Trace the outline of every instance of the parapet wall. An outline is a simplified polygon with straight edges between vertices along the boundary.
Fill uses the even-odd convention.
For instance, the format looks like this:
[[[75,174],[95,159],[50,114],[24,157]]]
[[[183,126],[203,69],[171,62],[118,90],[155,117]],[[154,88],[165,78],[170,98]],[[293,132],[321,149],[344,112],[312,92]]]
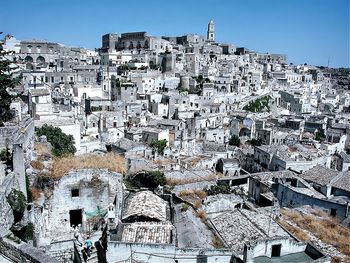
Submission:
[[[4,240],[0,240],[0,254],[3,255],[8,258],[14,262],[29,263],[29,262],[36,263],[55,263],[58,261],[57,260],[50,257],[41,251],[35,248],[30,245],[25,243],[17,246],[8,242]]]

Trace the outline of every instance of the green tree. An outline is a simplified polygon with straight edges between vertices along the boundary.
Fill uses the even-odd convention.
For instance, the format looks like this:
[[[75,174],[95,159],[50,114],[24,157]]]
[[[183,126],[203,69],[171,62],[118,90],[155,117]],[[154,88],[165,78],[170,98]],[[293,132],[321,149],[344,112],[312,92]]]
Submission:
[[[232,136],[229,141],[229,145],[238,146],[239,148],[240,144],[240,138],[236,135],[232,135]]]
[[[317,131],[315,134],[315,140],[319,141],[323,141],[325,139],[325,135],[323,131],[321,130],[322,131]]]
[[[1,126],[5,125],[3,123],[9,120],[13,117],[13,115],[10,109],[10,105],[13,99],[13,97],[9,92],[10,89],[14,88],[18,81],[14,77],[13,79],[10,67],[11,62],[7,60],[6,60],[5,56],[9,53],[3,50],[2,42],[0,40],[0,99],[0,126]]]
[[[150,144],[151,147],[156,151],[157,151],[157,153],[162,155],[164,152],[164,150],[167,144],[167,140],[165,139],[163,140],[153,140]]]
[[[40,136],[45,135],[47,138],[48,142],[50,142],[52,146],[53,147],[52,152],[55,156],[61,156],[73,154],[77,151],[74,145],[74,139],[72,135],[68,135],[63,132],[60,128],[45,124],[45,125],[40,128],[36,128],[36,132],[37,136]]]
[[[149,181],[150,179],[152,183],[153,181],[154,186],[162,185],[160,186],[162,186],[166,184],[166,178],[163,172],[159,171],[152,171],[148,172],[149,174]]]
[[[270,97],[268,96],[266,96],[259,99],[253,100],[255,101],[250,101],[249,104],[242,108],[245,110],[252,112],[260,112],[265,109],[268,110],[269,110],[269,101]]]

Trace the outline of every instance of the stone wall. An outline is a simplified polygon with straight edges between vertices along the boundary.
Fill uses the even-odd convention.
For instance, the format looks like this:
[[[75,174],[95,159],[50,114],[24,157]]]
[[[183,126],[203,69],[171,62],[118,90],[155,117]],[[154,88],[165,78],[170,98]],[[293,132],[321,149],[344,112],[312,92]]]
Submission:
[[[46,246],[46,253],[48,254],[56,260],[55,262],[64,263],[69,262],[73,262],[74,246],[74,244],[72,240],[64,240],[66,241],[55,242],[51,243],[47,248]]]
[[[245,259],[244,257],[245,262],[253,262],[253,258],[264,256],[267,257],[271,257],[272,250],[272,246],[275,245],[281,245],[281,253],[280,255],[282,256],[295,253],[304,252],[306,248],[306,244],[304,243],[299,243],[294,240],[290,238],[275,238],[273,239],[259,240],[252,242],[250,242],[248,246],[247,244],[248,249],[247,251],[245,247]]]
[[[293,207],[297,207],[305,205],[309,205],[314,208],[319,208],[322,210],[326,210],[330,213],[333,208],[336,212],[336,216],[342,220],[349,217],[349,208],[347,204],[343,204],[337,203],[333,201],[321,199],[298,192],[282,184],[278,184],[277,197],[281,206]]]
[[[1,240],[0,241],[0,254],[3,255],[8,258],[14,262],[29,263],[29,262],[36,263],[55,263],[58,261],[57,260],[50,257],[41,251],[25,243],[20,244],[16,244],[9,241]]]
[[[49,244],[52,242],[71,238],[73,234],[70,219],[70,210],[81,210],[82,214],[82,231],[88,229],[87,218],[85,212],[93,212],[99,207],[103,210],[107,209],[108,205],[112,203],[116,200],[115,215],[117,220],[120,214],[122,197],[122,175],[114,172],[111,172],[106,169],[85,169],[76,171],[69,173],[56,182],[51,196],[45,201],[42,213],[42,219],[38,218],[38,222],[42,222],[39,228],[41,232],[38,236],[40,236],[39,245]],[[72,196],[72,190],[77,190],[77,196]]]
[[[164,263],[172,263],[176,262],[181,263],[192,263],[203,262],[212,263],[216,262],[225,263],[229,263],[234,252],[226,249],[212,249],[190,248],[185,248],[183,249],[177,248],[173,245],[153,244],[134,243],[116,242],[108,242],[107,258],[108,262],[114,262],[132,259],[143,262]]]
[[[0,237],[2,232],[6,233],[12,225],[14,221],[13,211],[12,210],[8,202],[6,197],[8,196],[13,188],[17,189],[19,188],[18,183],[13,172],[5,177],[1,185],[0,186]]]

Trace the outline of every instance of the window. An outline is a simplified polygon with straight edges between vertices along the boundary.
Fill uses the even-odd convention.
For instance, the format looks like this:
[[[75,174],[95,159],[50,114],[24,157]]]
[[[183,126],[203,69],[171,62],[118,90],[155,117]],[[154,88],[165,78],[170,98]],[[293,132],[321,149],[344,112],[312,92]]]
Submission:
[[[79,194],[79,189],[72,189],[71,192],[71,196],[74,197],[79,197],[80,193]]]

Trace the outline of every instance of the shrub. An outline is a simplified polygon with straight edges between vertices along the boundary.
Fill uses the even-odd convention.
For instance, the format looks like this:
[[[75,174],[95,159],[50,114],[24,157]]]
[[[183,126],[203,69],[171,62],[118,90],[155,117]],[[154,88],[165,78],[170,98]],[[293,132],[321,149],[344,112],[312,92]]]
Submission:
[[[323,131],[317,131],[315,135],[315,140],[319,141],[323,141],[325,139],[325,135]]]
[[[147,173],[149,174],[149,180],[156,186],[160,185],[162,186],[166,184],[166,178],[163,172],[159,171],[151,171]]]
[[[14,189],[12,189],[12,190],[8,196],[7,197],[7,201],[12,209],[13,210],[17,212],[22,213],[25,211],[26,205],[26,200],[25,195],[21,191]]]
[[[253,101],[249,102],[249,104],[243,107],[244,110],[252,112],[260,112],[265,109],[269,110],[269,106],[268,105],[270,97],[268,96],[266,96],[259,99],[257,99]]]
[[[29,222],[31,223],[28,223],[25,230],[24,237],[25,241],[33,240],[34,234],[34,227],[33,223]]]
[[[26,184],[27,198],[27,202],[29,203],[33,201],[32,194],[32,192],[30,190],[30,184],[28,176],[27,175],[25,176]]]
[[[10,155],[10,154],[7,148],[3,149],[1,149],[0,152],[0,161],[7,161]]]
[[[45,135],[52,146],[53,147],[52,152],[55,156],[73,155],[76,151],[76,149],[74,145],[74,139],[72,135],[68,135],[63,132],[60,128],[45,124],[45,125],[40,128],[36,128],[36,132],[37,136],[40,136]]]
[[[231,145],[239,147],[240,145],[240,138],[236,135],[232,135],[232,136],[229,141],[229,145]]]
[[[157,151],[157,153],[162,155],[164,154],[164,150],[167,144],[167,140],[165,139],[163,140],[153,140],[150,144],[151,147],[156,151]]]
[[[182,206],[182,207],[181,211],[185,212],[186,211],[189,209],[189,205],[187,203],[183,203]]]
[[[251,140],[250,143],[251,145],[256,146],[261,146],[262,144],[262,140],[260,139],[255,139],[255,138]]]
[[[11,103],[14,98],[15,97],[11,95],[9,91],[13,88],[18,84],[18,80],[12,76],[11,62],[4,57],[9,54],[8,53],[8,52],[3,50],[2,41],[0,43],[0,99],[1,97],[0,104],[0,126],[1,126],[5,125],[3,123],[13,118],[13,112],[10,107]]]

